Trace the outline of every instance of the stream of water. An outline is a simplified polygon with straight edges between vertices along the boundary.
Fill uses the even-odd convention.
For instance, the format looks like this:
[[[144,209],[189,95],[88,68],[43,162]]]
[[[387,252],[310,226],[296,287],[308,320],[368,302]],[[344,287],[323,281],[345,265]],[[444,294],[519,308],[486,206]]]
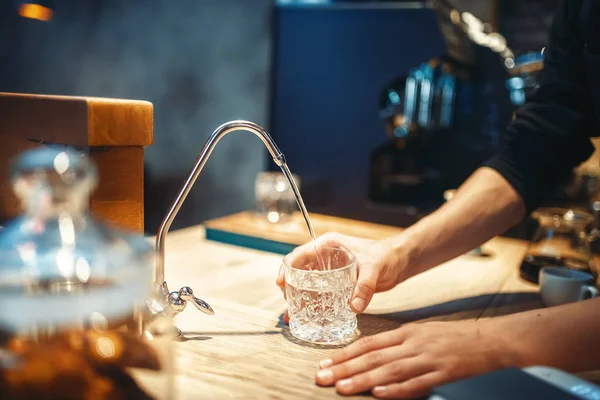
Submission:
[[[324,260],[319,250],[316,240],[316,235],[310,218],[301,196],[299,190],[287,164],[284,163],[281,167],[282,172],[288,181],[293,192],[299,208],[307,227],[312,240],[317,258],[319,264],[320,270],[326,270],[328,265]]]

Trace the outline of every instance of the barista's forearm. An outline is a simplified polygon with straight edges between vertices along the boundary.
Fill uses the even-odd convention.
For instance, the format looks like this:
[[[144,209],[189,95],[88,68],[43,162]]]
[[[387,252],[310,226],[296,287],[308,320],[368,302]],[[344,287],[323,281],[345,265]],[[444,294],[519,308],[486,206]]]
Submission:
[[[550,366],[571,372],[580,372],[600,369],[600,347],[598,343],[600,336],[600,297],[570,304],[561,306],[529,311],[491,319],[484,326],[488,329],[506,339],[507,346],[514,350],[519,367],[538,365]]]
[[[495,236],[503,233],[509,228],[519,222],[525,216],[525,207],[520,197],[508,182],[496,171],[490,168],[480,168],[457,190],[453,198],[433,213],[419,221],[396,237],[388,239],[405,249],[399,249],[403,257],[409,257],[403,264],[407,266],[405,279],[456,257],[480,245]]]

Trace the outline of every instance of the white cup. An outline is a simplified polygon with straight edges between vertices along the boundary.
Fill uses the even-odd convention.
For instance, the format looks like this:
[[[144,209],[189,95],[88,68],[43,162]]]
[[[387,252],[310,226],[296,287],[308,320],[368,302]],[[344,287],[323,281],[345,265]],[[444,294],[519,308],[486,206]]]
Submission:
[[[553,266],[545,267],[540,270],[539,279],[541,290],[541,295],[542,301],[545,306],[555,306],[584,300],[596,297],[600,294],[598,290],[594,285],[594,278],[590,273],[562,267]]]

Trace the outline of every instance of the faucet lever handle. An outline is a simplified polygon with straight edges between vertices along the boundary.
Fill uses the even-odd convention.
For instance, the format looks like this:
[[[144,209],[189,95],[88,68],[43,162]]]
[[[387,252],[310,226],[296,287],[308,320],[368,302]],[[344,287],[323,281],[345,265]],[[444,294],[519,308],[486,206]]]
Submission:
[[[190,287],[184,286],[179,291],[179,298],[185,302],[191,302],[198,309],[202,312],[209,315],[213,315],[214,311],[208,303],[201,299],[194,296],[194,292]]]

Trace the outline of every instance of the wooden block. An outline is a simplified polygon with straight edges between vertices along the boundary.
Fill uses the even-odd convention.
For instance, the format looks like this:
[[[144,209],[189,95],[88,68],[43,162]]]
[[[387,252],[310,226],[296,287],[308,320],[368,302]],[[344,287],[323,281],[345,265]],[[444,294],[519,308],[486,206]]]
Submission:
[[[14,135],[35,141],[59,143],[82,147],[101,146],[147,146],[153,144],[153,104],[146,101],[85,97],[6,93],[0,93],[0,133]]]
[[[143,149],[139,147],[110,147],[101,149],[91,148],[90,155],[97,166],[99,173],[98,185],[91,198],[90,207],[92,215],[122,228],[142,232],[144,225],[144,159]]]
[[[247,211],[208,221],[204,224],[206,228],[206,239],[285,255],[297,246],[305,243],[311,239],[304,221],[300,213],[295,213],[289,222],[281,223],[271,223],[250,211]],[[403,229],[395,227],[317,214],[310,214],[315,233],[318,237],[328,232],[336,232],[352,236],[374,239],[383,239],[400,233]]]
[[[60,96],[7,93],[0,93],[0,195],[0,220],[12,219],[22,211],[12,191],[9,176],[9,167],[14,158],[24,151],[45,144],[56,144],[72,146],[88,153],[95,162],[99,171],[99,184],[90,201],[90,209],[93,215],[111,224],[142,233],[144,229],[144,147],[153,144],[153,105],[145,101],[88,97]]]

